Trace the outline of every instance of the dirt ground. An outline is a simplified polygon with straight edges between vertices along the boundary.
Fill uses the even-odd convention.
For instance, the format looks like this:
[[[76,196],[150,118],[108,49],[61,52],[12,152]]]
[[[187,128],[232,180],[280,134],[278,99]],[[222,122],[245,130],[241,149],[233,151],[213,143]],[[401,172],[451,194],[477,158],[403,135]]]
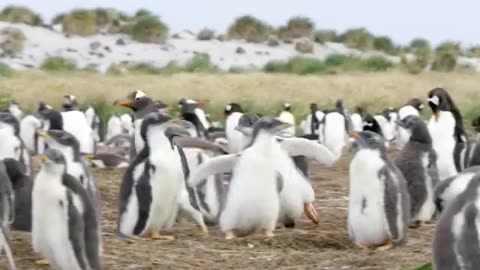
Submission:
[[[146,269],[373,269],[412,269],[430,260],[431,252],[431,228],[410,229],[408,242],[406,246],[379,253],[366,253],[356,248],[349,239],[346,231],[348,179],[348,165],[351,158],[344,158],[331,168],[326,168],[313,164],[310,173],[316,193],[315,205],[320,215],[320,225],[314,225],[304,218],[294,230],[286,229],[277,230],[275,239],[267,240],[261,235],[250,236],[246,238],[226,241],[218,228],[210,228],[210,235],[201,235],[196,232],[194,225],[186,221],[175,225],[171,232],[177,239],[170,242],[147,240],[130,241],[119,239],[115,233],[117,213],[117,200],[118,192],[123,170],[111,170],[95,171],[103,202],[103,265],[106,270]],[[18,269],[50,269],[35,267],[34,261],[41,258],[31,250],[30,234],[13,232],[12,239],[12,246]],[[7,269],[3,256],[0,262],[0,269]]]

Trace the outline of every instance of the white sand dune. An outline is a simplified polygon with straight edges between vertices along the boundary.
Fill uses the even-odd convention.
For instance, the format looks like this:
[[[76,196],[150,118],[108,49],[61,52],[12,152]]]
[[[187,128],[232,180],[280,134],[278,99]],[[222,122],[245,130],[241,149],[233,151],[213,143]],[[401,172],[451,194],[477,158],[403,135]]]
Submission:
[[[276,47],[271,47],[265,44],[254,44],[239,40],[227,41],[212,40],[208,41],[198,41],[195,35],[188,31],[177,34],[181,38],[169,38],[165,44],[150,44],[135,42],[126,35],[120,34],[97,35],[86,37],[73,36],[69,37],[60,32],[41,27],[34,27],[29,25],[0,22],[0,28],[11,26],[18,28],[24,33],[27,39],[23,53],[14,58],[0,58],[0,60],[15,69],[37,68],[45,58],[52,56],[60,56],[73,59],[80,68],[90,65],[96,65],[98,70],[103,72],[112,64],[139,62],[145,62],[161,67],[172,61],[182,64],[189,60],[197,53],[205,53],[209,54],[213,63],[223,70],[227,70],[233,67],[237,68],[260,69],[268,62],[272,60],[286,60],[297,55],[303,55],[323,59],[331,54],[341,54],[365,57],[373,55],[382,55],[396,64],[400,61],[399,57],[390,56],[377,52],[364,52],[348,48],[342,44],[337,43],[315,44],[314,54],[301,54],[296,51],[293,44],[286,44],[282,43]],[[100,47],[94,50],[89,47],[94,42],[100,42]],[[245,53],[241,54],[236,53],[238,47],[244,48]],[[118,45],[116,41],[120,39],[124,40],[126,45]]]

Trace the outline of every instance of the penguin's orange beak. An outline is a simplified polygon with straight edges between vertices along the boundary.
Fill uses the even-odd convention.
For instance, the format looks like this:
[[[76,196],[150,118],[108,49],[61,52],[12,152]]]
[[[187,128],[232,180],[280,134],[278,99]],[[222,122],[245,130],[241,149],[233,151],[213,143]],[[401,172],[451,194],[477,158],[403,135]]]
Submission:
[[[315,224],[317,224],[319,223],[318,218],[318,214],[312,203],[305,203],[304,206],[304,212],[307,217]]]
[[[131,107],[131,102],[128,100],[117,100],[119,101],[115,101],[113,104],[114,106],[118,106]]]
[[[359,133],[357,132],[353,131],[348,133],[349,137],[354,138],[358,138],[359,137]]]
[[[47,161],[49,158],[45,155],[39,155],[39,159],[42,161]]]

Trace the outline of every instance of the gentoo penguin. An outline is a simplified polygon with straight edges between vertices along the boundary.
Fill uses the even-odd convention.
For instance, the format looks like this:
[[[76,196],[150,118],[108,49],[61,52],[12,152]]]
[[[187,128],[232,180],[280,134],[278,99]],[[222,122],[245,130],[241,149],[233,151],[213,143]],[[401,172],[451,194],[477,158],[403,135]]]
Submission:
[[[194,100],[181,98],[178,104],[180,108],[180,112],[183,119],[192,123],[195,127],[196,134],[195,137],[208,138],[208,131],[210,127],[210,123],[207,119],[206,114],[201,107],[205,103],[204,101],[200,102]]]
[[[337,111],[327,112],[321,124],[319,137],[319,141],[324,145],[331,150],[337,159],[342,155],[344,147],[345,147],[347,138],[347,122],[345,117],[342,113],[344,108],[338,108],[338,101],[337,104]]]
[[[114,153],[97,153],[91,157],[90,162],[93,166],[93,167],[100,168],[126,168],[130,165],[128,159],[121,155]]]
[[[403,148],[395,161],[396,166],[400,169],[406,181],[411,203],[410,212],[411,222],[420,224],[431,220],[435,212],[435,207],[434,188],[439,180],[438,177],[438,170],[436,166],[436,154],[432,147],[432,140],[425,123],[419,116],[409,115],[396,122],[399,126],[406,130],[411,134],[408,142]]]
[[[249,123],[242,127],[241,122],[246,120],[247,113],[240,120],[238,129],[249,133],[252,137],[251,145],[240,153],[216,157],[199,166],[192,174],[188,184],[194,187],[204,182],[207,175],[233,171],[233,178],[231,182],[226,207],[221,217],[220,224],[228,239],[235,237],[233,229],[238,229],[242,234],[257,229],[257,225],[266,230],[267,236],[272,236],[272,229],[268,226],[272,220],[264,220],[261,212],[249,213],[250,208],[260,200],[265,203],[260,211],[268,212],[269,207],[280,207],[280,215],[271,219],[280,218],[280,222],[287,226],[294,226],[295,220],[303,213],[302,208],[311,220],[318,223],[316,212],[311,203],[314,199],[313,190],[303,174],[297,169],[289,156],[307,155],[327,164],[333,162],[333,155],[324,147],[319,144],[303,138],[288,138],[279,142],[275,135],[284,127],[289,127],[277,119],[263,118],[256,122],[251,133],[245,130],[250,130]],[[268,192],[268,201],[263,200],[259,190]],[[244,221],[241,216],[236,216],[246,214],[246,218]],[[256,172],[261,172],[261,180]],[[258,191],[250,194],[249,190]],[[256,157],[262,157],[259,161]]]
[[[382,132],[381,127],[378,122],[371,114],[367,114],[364,119],[363,122],[363,131],[368,131],[376,133],[383,137],[383,133]]]
[[[154,101],[158,110],[159,111],[163,113],[168,114],[169,109],[168,104],[167,104],[160,100],[156,100]]]
[[[475,178],[475,176],[480,174],[480,166],[475,166],[466,169],[456,175],[446,179],[437,184],[435,188],[435,201],[438,211],[442,211],[463,192],[464,192],[467,187],[471,181]]]
[[[44,138],[46,147],[48,149],[54,149],[60,152],[64,157],[66,164],[66,172],[79,182],[96,201],[98,193],[97,194],[96,182],[93,175],[88,168],[80,152],[80,145],[76,138],[71,134],[62,130],[51,130],[47,131],[39,131],[38,134],[40,137]]]
[[[125,113],[121,115],[120,116],[120,117],[122,125],[122,132],[129,135],[133,136],[134,132],[134,126],[132,116],[129,114]]]
[[[24,143],[26,148],[32,153],[38,153],[38,139],[35,132],[43,127],[43,122],[41,118],[34,115],[26,115],[20,122],[20,137]]]
[[[87,121],[91,128],[93,132],[94,137],[94,141],[97,143],[101,141],[102,139],[102,135],[101,137],[102,132],[101,123],[102,125],[101,119],[96,110],[94,106],[89,106],[85,112],[85,115],[87,119]]]
[[[144,118],[141,125],[140,135],[145,144],[142,150],[124,174],[120,190],[119,203],[118,234],[125,237],[148,234],[153,239],[173,240],[172,236],[160,235],[160,231],[170,229],[174,222],[179,208],[188,212],[205,233],[207,231],[202,214],[191,205],[185,182],[186,164],[185,157],[181,153],[182,149],[169,140],[165,132],[175,121],[170,116],[159,113],[152,113]]]
[[[134,111],[133,121],[134,129],[133,127],[134,132],[132,142],[132,146],[130,149],[130,160],[133,161],[136,155],[140,152],[144,145],[144,143],[140,135],[141,125],[143,118],[148,114],[154,112],[159,112],[155,103],[151,98],[147,96],[145,92],[139,90],[133,92],[129,94],[125,100],[114,101],[114,106],[121,106],[129,108]]]
[[[239,104],[235,103],[230,103],[225,106],[224,111],[224,116],[226,119],[225,130],[227,141],[228,139],[229,151],[231,153],[237,153],[243,150],[249,141],[242,133],[236,130],[239,120],[243,114],[243,109]]]
[[[43,163],[39,172],[35,178],[32,195],[32,244],[34,251],[40,253],[54,269],[101,269],[100,254],[101,241],[99,231],[99,224],[94,203],[92,199],[78,181],[66,173],[66,160],[60,152],[49,148],[42,157]],[[46,264],[43,259],[37,264]]]
[[[30,176],[26,175],[22,170],[21,166],[19,162],[13,159],[4,159],[3,162],[7,173],[12,185],[15,195],[15,217],[12,226],[14,230],[23,231],[31,231],[31,215],[32,207],[31,196],[32,192],[33,182]]]
[[[20,126],[18,121],[12,114],[8,113],[0,113],[0,159],[12,158],[20,162],[22,167],[23,172],[29,175],[31,174],[31,158],[30,154],[28,150],[23,143],[22,139],[20,137]]]
[[[105,139],[107,141],[116,136],[119,135],[123,134],[123,128],[122,121],[119,114],[115,113],[113,113],[108,120],[107,125],[107,131]]]
[[[75,96],[71,95],[66,95],[63,97],[62,104],[62,108],[64,112],[70,111],[74,111],[79,110],[78,106],[78,102]]]
[[[404,105],[398,110],[398,119],[402,119],[410,115],[419,116],[424,107],[423,103],[420,99],[416,98],[412,98],[414,99],[411,99]],[[410,133],[397,125],[396,128],[396,143],[397,149],[402,149],[408,141]]]
[[[14,260],[13,259],[13,254],[10,247],[9,236],[8,237],[10,224],[14,221],[15,213],[15,204],[14,206],[15,196],[14,191],[9,177],[6,170],[4,163],[0,161],[0,252],[5,251],[8,261],[9,265],[9,269],[16,269]]]
[[[362,131],[363,131],[363,125],[364,111],[362,107],[357,106],[354,113],[353,112],[351,116],[352,126],[352,130],[357,132]]]
[[[472,154],[471,152],[469,167],[476,166],[480,166],[480,117],[478,117],[472,121],[472,125],[474,128],[477,134],[476,135],[476,143],[472,150]]]
[[[368,131],[358,132],[352,132],[351,136],[355,138],[358,149],[350,164],[349,175],[348,234],[355,244],[363,249],[368,250],[373,247],[383,251],[391,248],[395,245],[403,245],[406,241],[408,224],[410,217],[410,201],[405,180],[401,172],[387,156],[385,143],[381,135]]]
[[[21,109],[20,104],[14,100],[11,100],[8,108],[8,112],[10,112],[19,122],[22,120],[23,116],[24,115],[22,110]]]
[[[462,117],[457,107],[448,93],[442,88],[434,88],[428,94],[428,102],[433,114],[428,124],[428,128],[433,140],[433,147],[438,155],[437,164],[440,180],[453,176],[464,169],[468,163],[469,151],[469,143],[463,126]]]
[[[433,269],[438,270],[465,269],[480,269],[480,259],[478,255],[480,251],[479,231],[478,226],[480,207],[480,175],[476,175],[474,179],[469,183],[464,192],[459,195],[442,213],[435,227],[435,231],[433,237]]]
[[[289,124],[290,126],[289,128],[284,130],[282,135],[287,136],[295,136],[295,128],[296,128],[294,115],[291,112],[291,104],[287,103],[283,104],[283,109],[277,118],[278,119],[283,122]]]
[[[303,130],[303,136],[301,137],[313,140],[318,140],[318,136],[320,124],[323,119],[324,115],[322,111],[318,109],[318,105],[315,103],[311,103],[309,107],[310,108],[310,112],[302,123],[301,126]]]

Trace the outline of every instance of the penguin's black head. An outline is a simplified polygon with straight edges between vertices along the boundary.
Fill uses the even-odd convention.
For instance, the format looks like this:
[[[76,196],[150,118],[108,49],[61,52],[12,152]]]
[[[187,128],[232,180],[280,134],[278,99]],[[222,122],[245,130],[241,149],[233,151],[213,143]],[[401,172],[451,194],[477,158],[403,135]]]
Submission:
[[[382,134],[381,128],[379,124],[375,118],[370,114],[367,114],[364,119],[363,124],[363,131],[369,131],[374,132],[380,135]]]
[[[230,103],[226,105],[224,109],[224,117],[226,117],[235,112],[243,112],[242,106],[237,103]]]
[[[158,113],[150,113],[145,116],[142,122],[141,127],[140,134],[143,140],[148,143],[147,140],[147,130],[153,127],[163,125],[169,123],[175,123],[181,120],[177,118],[172,118],[171,116],[161,113],[156,112]]]
[[[340,113],[340,114],[344,115],[345,113],[343,102],[343,101],[344,100],[341,99],[337,100],[335,104],[335,108],[336,112]]]
[[[424,104],[422,100],[418,98],[412,98],[405,104],[411,106],[418,110],[420,113],[423,110],[424,106]]]
[[[49,130],[47,131],[37,131],[37,135],[44,138],[48,149],[54,149],[64,152],[62,153],[67,153],[71,154],[74,160],[77,161],[80,159],[80,145],[77,139],[70,133],[63,130]]]
[[[355,108],[355,112],[361,116],[363,116],[364,112],[364,108],[360,106],[358,106]]]
[[[76,97],[72,95],[65,95],[63,98],[62,104],[62,108],[66,111],[69,111],[75,109],[75,108],[78,104]]]
[[[56,111],[52,109],[45,108],[39,112],[40,117],[49,122],[49,129],[54,130],[63,130],[63,118],[60,112]]]
[[[269,117],[263,117],[256,121],[253,127],[253,135],[254,139],[261,131],[266,132],[273,135],[285,129],[290,127],[292,125],[283,122],[277,119]]]
[[[438,119],[439,113],[439,111],[451,111],[452,109],[453,102],[446,90],[442,88],[436,88],[431,90],[428,94],[428,103],[433,113],[436,117],[436,119]]]
[[[257,114],[252,112],[248,112],[248,113],[243,114],[239,120],[236,130],[246,135],[251,136],[253,131],[253,128],[255,124],[260,118]]]
[[[20,131],[20,126],[17,118],[12,115],[11,113],[7,112],[1,112],[0,115],[0,124],[3,125],[9,126],[12,128],[13,128],[15,135],[18,136]]]
[[[50,105],[42,101],[41,102],[40,101],[37,109],[37,113],[40,113],[46,110],[50,110],[53,108]]]
[[[116,106],[121,106],[129,108],[133,110],[133,111],[137,111],[141,110],[145,108],[149,105],[153,103],[153,100],[146,95],[143,91],[138,90],[133,92],[129,94],[125,100],[119,100],[115,101],[113,105]]]
[[[59,151],[55,149],[47,149],[44,154],[40,156],[40,158],[43,162],[44,166],[49,169],[58,168],[65,168],[66,164],[66,160],[63,154]]]
[[[397,113],[397,109],[393,107],[389,107],[383,110],[382,114],[388,121],[391,121],[392,117],[392,113],[393,114]]]
[[[311,112],[313,113],[317,111],[318,111],[318,105],[315,103],[311,103],[309,107]]]
[[[284,104],[283,105],[283,110],[286,111],[291,111],[291,104],[287,103],[286,103]]]
[[[363,131],[361,132],[351,132],[350,131],[349,136],[355,139],[356,145],[358,148],[363,149],[371,149],[385,151],[385,142],[382,136],[374,132],[368,131]]]
[[[397,125],[407,130],[408,130],[411,135],[410,140],[428,144],[430,145],[432,142],[432,140],[426,124],[425,123],[420,117],[413,115],[409,115],[400,120],[396,121]]]
[[[195,110],[200,107],[200,105],[197,101],[183,98],[179,100],[178,105],[180,109],[180,112],[182,116],[189,114],[195,114]]]

